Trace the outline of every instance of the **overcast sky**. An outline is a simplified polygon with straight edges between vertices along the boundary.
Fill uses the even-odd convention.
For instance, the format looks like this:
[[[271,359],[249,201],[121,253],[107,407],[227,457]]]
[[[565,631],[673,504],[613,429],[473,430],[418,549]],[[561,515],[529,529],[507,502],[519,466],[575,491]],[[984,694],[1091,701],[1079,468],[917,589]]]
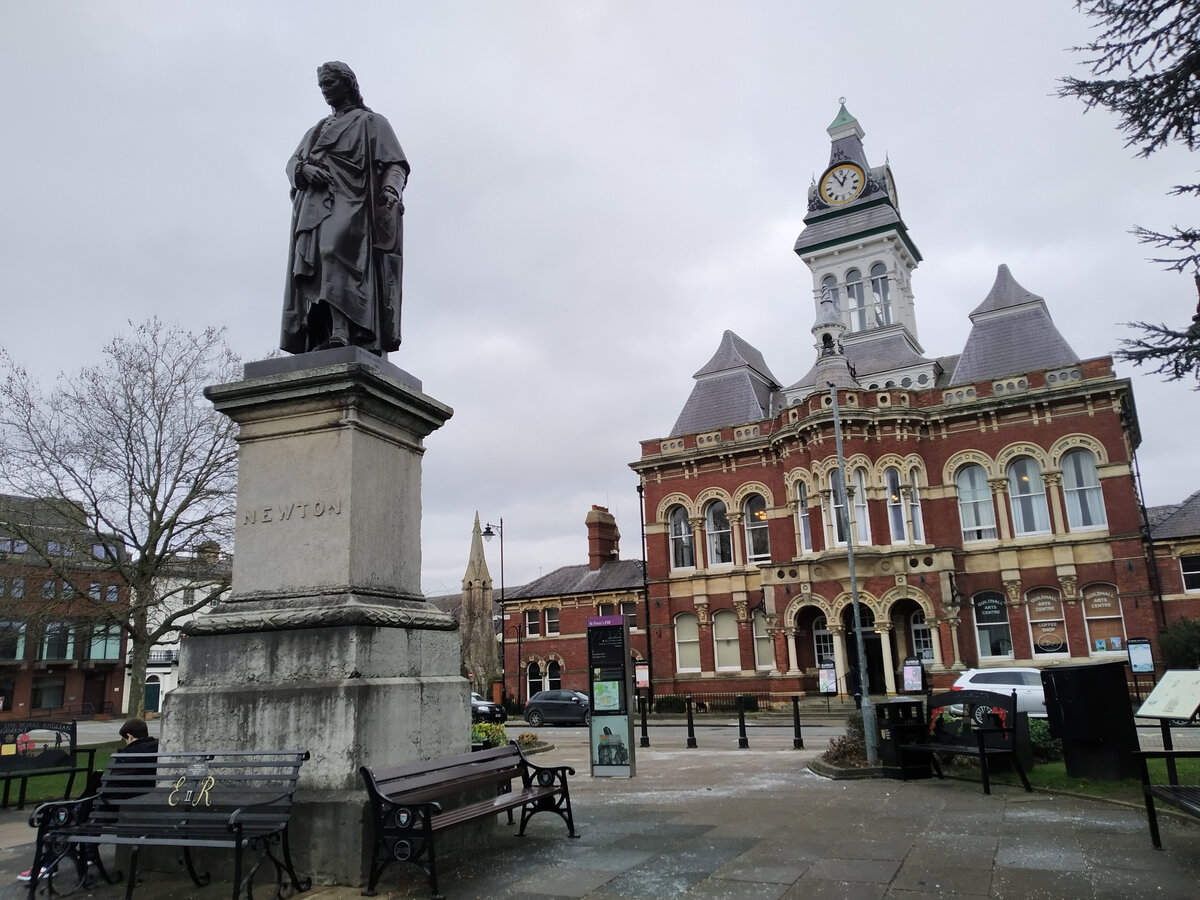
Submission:
[[[929,357],[958,353],[1001,262],[1027,290],[1044,296],[1063,335],[1084,359],[1111,353],[1133,317],[1186,325],[1197,305],[1191,278],[1160,272],[1127,232],[1135,223],[1162,229],[1196,222],[1195,202],[1165,196],[1172,185],[1193,180],[1198,160],[1174,148],[1142,161],[1125,148],[1112,116],[1054,96],[1057,77],[1085,72],[1068,48],[1087,40],[1089,23],[1068,0],[1009,0],[1005,3],[571,2],[121,2],[5,3],[0,40],[9,73],[0,167],[6,175],[0,217],[4,323],[0,343],[46,380],[96,359],[108,338],[155,313],[193,328],[227,325],[229,343],[248,361],[277,347],[290,209],[284,165],[305,130],[328,112],[315,85],[317,64],[339,58],[355,69],[367,104],[389,118],[413,167],[407,202],[403,345],[389,360],[422,380],[427,393],[454,408],[455,416],[428,440],[424,463],[423,588],[432,595],[460,589],[474,515],[505,523],[505,580],[511,586],[586,557],[585,515],[593,503],[610,506],[623,532],[623,556],[639,556],[637,479],[628,467],[644,439],[665,437],[726,328],[756,346],[784,385],[799,379],[814,361],[812,277],[791,250],[806,211],[806,188],[829,160],[828,127],[842,97],[862,125],[871,164],[891,161],[905,222],[924,259],[913,278],[920,339]],[[1133,381],[1144,441],[1139,454],[1148,504],[1176,503],[1200,486],[1191,466],[1200,426],[1197,394],[1122,364]],[[499,580],[498,546],[488,561]]]

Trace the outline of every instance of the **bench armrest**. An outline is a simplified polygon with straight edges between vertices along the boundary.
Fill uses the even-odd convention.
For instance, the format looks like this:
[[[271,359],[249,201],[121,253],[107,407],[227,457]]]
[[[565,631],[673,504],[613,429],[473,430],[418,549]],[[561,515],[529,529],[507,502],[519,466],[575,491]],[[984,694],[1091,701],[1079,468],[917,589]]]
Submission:
[[[295,791],[286,791],[272,798],[249,804],[236,808],[230,815],[227,824],[228,829],[232,832],[240,831],[240,819],[244,814],[253,813],[263,807],[269,806],[285,799],[292,799]]]
[[[516,747],[525,770],[522,777],[524,785],[528,788],[534,781],[543,786],[556,782],[565,786],[567,774],[572,776],[576,774],[575,768],[567,765],[555,766],[541,766],[530,762],[516,742],[511,742],[512,746]],[[547,774],[551,781],[544,781]]]
[[[29,823],[31,827],[50,831],[63,827],[72,826],[87,820],[93,805],[100,795],[96,794],[69,800],[50,801],[39,804],[30,814]]]

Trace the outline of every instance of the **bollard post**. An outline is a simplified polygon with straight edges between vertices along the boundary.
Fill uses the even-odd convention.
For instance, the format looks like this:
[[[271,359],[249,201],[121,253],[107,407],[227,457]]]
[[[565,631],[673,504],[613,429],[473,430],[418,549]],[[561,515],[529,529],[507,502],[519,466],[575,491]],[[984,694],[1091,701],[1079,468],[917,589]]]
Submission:
[[[647,727],[647,711],[649,703],[649,699],[646,695],[639,693],[639,702],[641,706],[641,728],[640,747],[650,747],[650,742]]]
[[[692,701],[691,695],[687,695],[685,698],[687,718],[687,737],[686,748],[697,748],[697,745],[694,728]]]
[[[799,707],[800,698],[797,693],[792,695],[794,733],[793,744],[793,749],[804,749],[804,745],[801,731],[801,727]]]
[[[861,710],[863,698],[861,693],[856,692],[853,696],[854,701],[856,710]]]
[[[749,745],[746,733],[744,707],[744,696],[740,693],[736,695],[739,720],[739,734],[738,749],[748,749]]]

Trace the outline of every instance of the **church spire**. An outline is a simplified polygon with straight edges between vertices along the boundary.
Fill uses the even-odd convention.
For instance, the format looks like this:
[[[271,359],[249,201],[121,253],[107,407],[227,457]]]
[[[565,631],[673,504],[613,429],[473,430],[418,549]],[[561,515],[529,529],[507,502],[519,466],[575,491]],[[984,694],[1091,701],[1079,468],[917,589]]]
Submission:
[[[466,572],[463,579],[463,588],[464,592],[473,587],[487,589],[491,587],[492,580],[487,565],[483,549],[482,535],[479,516],[476,510],[470,552]]]

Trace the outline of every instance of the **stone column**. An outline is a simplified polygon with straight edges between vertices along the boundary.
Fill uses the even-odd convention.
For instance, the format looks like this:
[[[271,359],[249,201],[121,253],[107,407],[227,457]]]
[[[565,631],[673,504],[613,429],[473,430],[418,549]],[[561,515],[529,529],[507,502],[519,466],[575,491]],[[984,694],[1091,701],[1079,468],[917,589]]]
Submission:
[[[951,641],[952,645],[953,663],[951,667],[952,671],[960,671],[966,668],[961,659],[958,631],[960,620],[954,617],[947,617],[945,621],[950,630]]]
[[[1053,533],[1060,534],[1067,532],[1064,514],[1061,489],[1062,481],[1062,471],[1052,471],[1050,472],[1043,472],[1042,477],[1045,492],[1049,499],[1049,506]]]
[[[880,634],[886,696],[891,697],[896,695],[895,663],[891,645],[892,627],[888,625],[878,625],[875,632]]]
[[[1006,541],[1012,539],[1012,532],[1009,517],[1009,510],[1007,498],[1008,494],[1008,480],[1004,477],[987,479],[992,490],[994,507],[997,518],[997,522],[999,530],[999,538]]]
[[[846,629],[842,626],[828,625],[834,640],[834,648],[835,670],[837,679],[839,699],[846,699],[849,695],[847,691],[847,681],[848,665],[846,645]]]
[[[468,682],[460,674],[459,637],[452,617],[425,602],[420,589],[421,458],[424,438],[452,416],[450,408],[422,393],[419,380],[359,348],[342,348],[247,364],[244,381],[210,387],[205,392],[216,408],[239,424],[239,467],[232,589],[230,597],[184,628],[178,688],[166,695],[161,744],[168,750],[299,749],[312,753],[302,769],[291,833],[297,868],[318,883],[361,884],[370,847],[366,800],[357,771],[360,765],[385,766],[469,750]]]

